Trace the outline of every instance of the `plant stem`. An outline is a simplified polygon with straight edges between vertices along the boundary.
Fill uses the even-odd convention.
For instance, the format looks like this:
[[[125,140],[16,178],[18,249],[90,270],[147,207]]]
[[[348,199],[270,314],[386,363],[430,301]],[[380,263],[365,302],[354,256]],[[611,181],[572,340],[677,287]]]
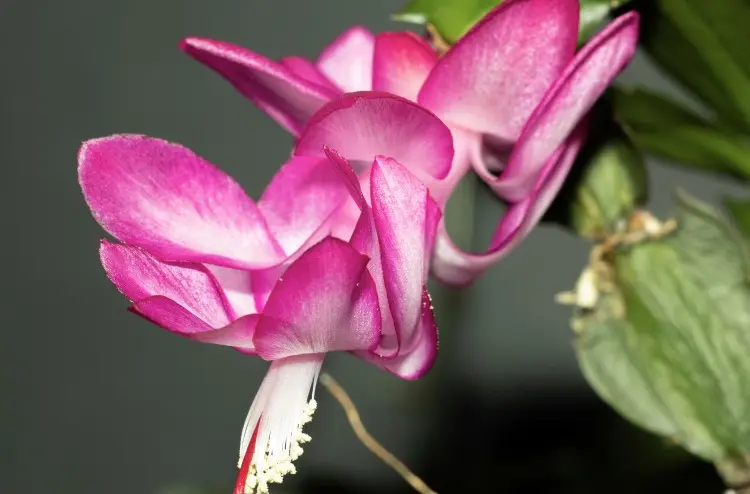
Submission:
[[[728,489],[727,493],[736,494],[750,494],[750,456],[746,456],[741,458],[737,458],[721,462],[716,465],[718,471]]]
[[[421,494],[437,494],[418,477],[413,473],[397,458],[380,444],[366,429],[362,423],[360,416],[353,402],[346,392],[330,374],[323,372],[320,377],[320,382],[340,404],[344,410],[352,428],[359,440],[375,455],[392,468],[418,492]]]

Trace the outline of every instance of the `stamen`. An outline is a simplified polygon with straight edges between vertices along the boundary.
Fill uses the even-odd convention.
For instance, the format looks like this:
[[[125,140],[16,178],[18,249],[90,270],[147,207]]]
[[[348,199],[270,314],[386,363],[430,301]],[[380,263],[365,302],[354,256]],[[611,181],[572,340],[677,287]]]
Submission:
[[[269,492],[269,484],[282,482],[285,475],[297,473],[293,463],[303,452],[302,445],[310,441],[310,436],[303,432],[304,425],[311,421],[317,406],[314,396],[314,390],[325,354],[312,354],[285,358],[273,362],[256,395],[246,420],[241,443],[239,467],[240,472],[234,494],[265,494]]]
[[[277,455],[271,458],[270,447],[267,447],[261,462],[250,464],[244,486],[244,494],[269,494],[269,483],[282,483],[284,476],[288,474],[296,474],[296,469],[293,463],[302,455],[304,451],[301,445],[311,441],[311,437],[303,431],[303,426],[311,421],[317,406],[316,400],[312,399],[307,404],[294,435],[292,444],[287,454]],[[240,468],[244,459],[240,458]]]

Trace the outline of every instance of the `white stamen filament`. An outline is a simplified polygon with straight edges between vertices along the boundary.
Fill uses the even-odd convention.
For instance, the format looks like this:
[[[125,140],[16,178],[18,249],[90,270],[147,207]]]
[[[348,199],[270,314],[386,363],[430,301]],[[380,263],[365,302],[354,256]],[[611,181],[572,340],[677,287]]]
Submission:
[[[257,426],[257,436],[245,487],[245,494],[268,494],[268,483],[282,483],[284,475],[296,473],[293,463],[303,452],[301,445],[310,441],[311,437],[302,431],[303,426],[311,420],[317,404],[314,398],[315,385],[324,359],[324,353],[283,358],[272,363],[258,391],[248,414],[243,431],[241,443],[239,465],[243,462],[245,452]]]

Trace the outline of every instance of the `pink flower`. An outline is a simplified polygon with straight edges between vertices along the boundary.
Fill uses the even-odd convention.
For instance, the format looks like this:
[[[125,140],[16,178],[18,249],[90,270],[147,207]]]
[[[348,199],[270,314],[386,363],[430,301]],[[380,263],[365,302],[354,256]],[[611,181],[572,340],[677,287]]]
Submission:
[[[374,35],[362,27],[351,28],[332,43],[314,63],[298,56],[275,62],[243,48],[223,42],[197,38],[184,39],[181,47],[190,55],[218,72],[239,90],[296,136],[301,136],[312,115],[343,92],[372,90],[389,92],[419,103],[444,120],[453,133],[455,153],[450,173],[439,183],[429,183],[431,192],[442,206],[471,163],[476,171],[509,206],[484,254],[470,254],[456,247],[441,224],[432,267],[434,274],[445,283],[459,285],[468,284],[517,245],[536,225],[562,185],[586,136],[586,117],[589,110],[618,73],[627,65],[635,50],[638,32],[638,14],[630,13],[617,18],[576,54],[579,16],[578,0],[506,0],[477,24],[441,58],[423,39],[407,31]],[[387,149],[377,152],[389,156]],[[334,111],[330,106],[323,113]]]
[[[425,283],[440,210],[425,186],[394,159],[378,155],[368,167],[369,186],[365,195],[348,162],[331,149],[321,157],[295,156],[281,168],[256,205],[229,176],[182,146],[143,136],[119,135],[84,142],[79,155],[79,179],[86,200],[99,224],[122,243],[101,242],[101,260],[109,278],[132,303],[130,310],[172,332],[197,341],[230,346],[272,362],[250,409],[241,439],[241,468],[235,493],[262,491],[294,469],[292,462],[301,452],[300,444],[310,439],[300,430],[316,407],[309,399],[327,352],[348,351],[404,379],[417,379],[431,367],[437,353],[437,331]],[[430,131],[420,135],[429,140]]]

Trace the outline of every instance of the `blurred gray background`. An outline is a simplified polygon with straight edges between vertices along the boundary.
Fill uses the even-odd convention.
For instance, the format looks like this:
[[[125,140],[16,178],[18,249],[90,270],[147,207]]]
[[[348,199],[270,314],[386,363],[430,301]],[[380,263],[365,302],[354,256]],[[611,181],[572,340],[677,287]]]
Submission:
[[[296,53],[311,57],[348,26],[358,23],[377,31],[409,28],[388,20],[404,0],[222,0],[36,1],[4,0],[0,8],[0,94],[2,178],[0,182],[1,258],[5,261],[0,307],[2,380],[0,414],[0,494],[83,493],[132,494],[166,492],[171,485],[188,484],[215,486],[228,492],[235,476],[239,430],[267,365],[229,349],[193,343],[168,334],[126,311],[127,302],[106,279],[97,258],[98,241],[105,234],[89,215],[76,182],[76,152],[82,140],[114,133],[141,133],[181,142],[235,176],[256,199],[291,147],[291,137],[212,72],[182,54],[176,46],[181,37],[196,35],[232,41],[274,58]],[[490,450],[512,459],[514,445],[488,434],[484,424],[500,423],[515,401],[533,400],[541,410],[549,399],[549,415],[568,402],[584,402],[628,433],[632,430],[600,404],[581,378],[573,355],[568,308],[554,305],[553,294],[571,287],[588,256],[586,243],[547,226],[536,230],[525,243],[466,293],[462,311],[444,315],[442,352],[436,372],[415,383],[401,381],[346,355],[332,355],[325,366],[350,392],[372,433],[416,470],[438,456],[450,467],[452,455],[479,456]],[[327,478],[356,492],[393,492],[403,486],[400,480],[357,442],[338,406],[319,388],[319,410],[311,427],[313,439],[297,466],[302,473],[288,481],[290,486],[302,485],[309,476]],[[658,165],[651,168],[655,212],[669,212],[671,191],[676,183],[709,200],[732,187]],[[445,406],[461,407],[462,393],[505,406],[476,408],[471,419],[434,423]],[[668,83],[639,57],[623,78],[669,89]],[[500,209],[485,199],[481,201],[475,229],[486,239]],[[542,413],[514,434],[528,434],[528,442],[550,417]],[[477,474],[490,492],[502,491],[486,468]],[[584,413],[563,426],[585,432],[589,418]],[[442,435],[467,439],[459,452]],[[622,450],[622,462],[637,461]]]

